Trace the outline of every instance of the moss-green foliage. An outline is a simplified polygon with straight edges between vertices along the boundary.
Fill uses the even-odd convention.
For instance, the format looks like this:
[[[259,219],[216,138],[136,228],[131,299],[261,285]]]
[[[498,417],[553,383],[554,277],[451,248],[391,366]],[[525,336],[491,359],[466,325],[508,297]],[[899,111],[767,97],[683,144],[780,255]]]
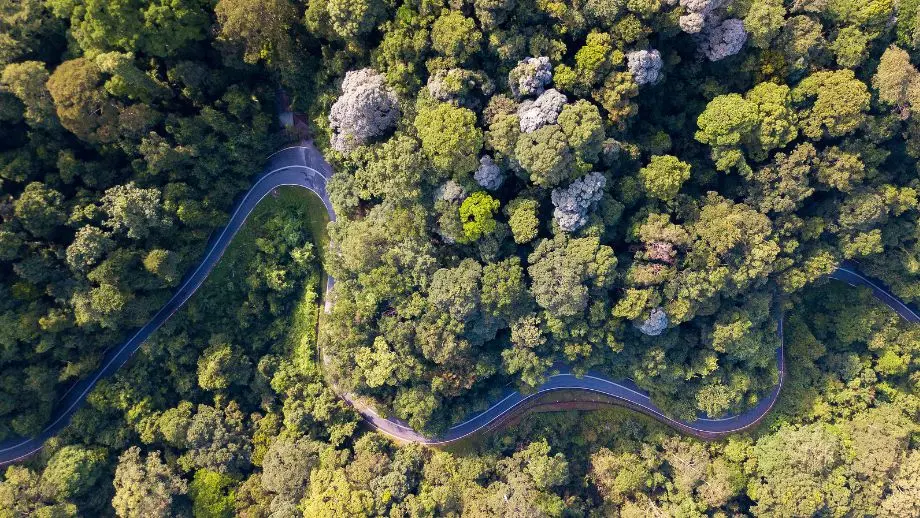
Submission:
[[[917,161],[920,156],[917,0],[734,1],[700,21],[740,18],[748,36],[738,53],[714,63],[699,60],[716,29],[691,36],[693,4],[652,0],[410,2],[386,1],[0,0],[0,439],[40,431],[64,389],[94,370],[102,356],[159,308],[227,217],[226,211],[278,145],[272,102],[279,84],[310,123],[307,131],[322,150],[330,140],[329,113],[346,72],[372,67],[398,95],[398,121],[385,139],[332,155],[335,174],[326,187],[338,213],[327,238],[323,205],[303,190],[281,189],[263,201],[200,291],[113,377],[101,383],[67,429],[29,461],[0,474],[0,515],[25,516],[487,516],[917,516],[919,332],[861,291],[822,279],[848,257],[907,300],[920,300]],[[707,443],[685,437],[629,410],[543,414],[443,451],[396,444],[365,429],[337,392],[435,434],[489,404],[510,384],[527,392],[551,377],[557,364],[635,381],[669,416],[729,415],[749,409],[775,386],[778,312],[785,313],[786,383],[780,401],[758,429]],[[662,59],[658,82],[639,84],[625,57],[643,49]],[[521,90],[521,60],[546,57],[553,74]],[[534,402],[558,409],[558,401],[600,396],[557,391]],[[326,299],[323,269],[336,279]]]
[[[188,486],[188,495],[192,501],[192,511],[195,518],[226,518],[233,516],[236,497],[236,492],[233,488],[236,484],[235,480],[225,475],[207,470],[198,470]]]
[[[650,196],[667,201],[672,200],[677,194],[682,184],[690,178],[691,166],[675,157],[670,155],[657,155],[652,157],[648,165],[640,169],[639,173],[642,178],[645,187]]]
[[[475,241],[486,235],[495,231],[496,225],[494,215],[498,210],[501,203],[482,191],[478,191],[464,200],[459,209],[460,218],[463,223],[463,229],[465,237],[470,241]]]
[[[476,115],[468,109],[455,107],[447,103],[437,103],[433,105],[422,105],[414,122],[423,151],[436,169],[447,175],[461,176],[474,171],[479,162],[477,155],[483,144],[483,133],[476,125]]]

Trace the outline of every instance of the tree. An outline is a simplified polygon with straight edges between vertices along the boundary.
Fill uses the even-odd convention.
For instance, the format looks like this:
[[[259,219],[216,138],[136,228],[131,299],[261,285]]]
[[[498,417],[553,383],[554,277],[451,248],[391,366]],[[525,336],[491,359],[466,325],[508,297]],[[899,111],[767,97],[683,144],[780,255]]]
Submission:
[[[389,132],[396,124],[399,114],[398,100],[394,92],[385,85],[384,77],[370,68],[347,72],[342,84],[342,94],[330,108],[329,120],[333,135],[331,141],[333,148],[340,152],[345,153],[357,146],[365,145]]]
[[[823,509],[833,512],[836,506],[846,503],[849,491],[844,485],[843,448],[840,439],[819,423],[798,428],[784,427],[777,432],[758,441],[754,450],[757,461],[756,475],[748,492],[757,503],[754,512],[790,516],[811,515]]]
[[[76,271],[83,272],[94,266],[110,251],[115,248],[115,243],[106,233],[97,227],[88,224],[77,231],[73,241],[66,249],[66,259],[69,266]]]
[[[180,281],[179,263],[179,257],[173,252],[161,249],[153,249],[143,258],[143,265],[146,270],[160,279],[168,286],[174,286]]]
[[[43,62],[35,61],[27,61],[20,63],[13,63],[6,66],[0,75],[0,90],[9,91],[19,99],[25,107],[24,118],[33,127],[45,129],[54,129],[58,127],[58,123],[53,101],[46,85],[50,76]]]
[[[789,153],[776,153],[773,164],[756,170],[753,174],[754,184],[751,190],[750,201],[762,212],[791,212],[801,207],[804,201],[814,193],[814,189],[811,184],[817,159],[816,151],[810,143],[802,143]]]
[[[237,351],[235,351],[229,343],[218,342],[207,348],[198,359],[198,382],[202,389],[214,391],[226,390],[232,385],[245,385],[249,379],[250,373],[250,367],[248,359]]]
[[[606,448],[602,448],[591,456],[591,468],[590,475],[592,480],[597,486],[604,498],[614,503],[622,503],[626,498],[642,492],[650,485],[650,470],[637,455],[628,452],[619,454],[613,452]]]
[[[916,101],[920,101],[920,72],[910,63],[910,57],[907,52],[895,46],[891,46],[883,53],[875,74],[872,79],[872,86],[878,91],[879,99],[884,102],[902,109],[909,105],[913,97],[917,97]]]
[[[737,94],[729,94],[715,97],[706,107],[697,120],[699,129],[695,135],[696,140],[712,147],[712,156],[716,163],[716,168],[725,171],[737,166],[743,162],[743,156],[740,148],[744,140],[755,128],[758,120],[756,105]]]
[[[556,124],[560,113],[567,102],[566,96],[555,89],[549,89],[544,92],[535,100],[526,100],[519,105],[517,112],[521,132],[528,133],[532,132],[547,125]]]
[[[575,167],[574,158],[565,135],[559,126],[554,124],[543,127],[531,133],[522,133],[517,142],[514,153],[521,166],[529,173],[530,181],[534,184],[544,188],[552,188],[567,180],[576,178],[581,172],[579,168]]]
[[[700,49],[709,61],[718,61],[739,53],[747,40],[747,35],[742,20],[735,18],[729,18],[716,25],[707,25],[701,34]]]
[[[460,218],[463,223],[463,229],[465,237],[470,242],[479,240],[482,237],[495,231],[496,227],[496,223],[494,216],[500,206],[499,201],[482,191],[478,191],[473,193],[462,202],[459,209]]]
[[[457,63],[461,63],[467,60],[479,51],[482,39],[482,34],[477,28],[474,20],[466,17],[458,11],[450,10],[444,10],[434,22],[431,28],[431,40],[433,49],[444,56],[451,58]]]
[[[482,271],[481,265],[473,259],[464,259],[456,268],[442,268],[433,273],[429,289],[428,302],[440,312],[459,322],[466,322],[473,318],[480,310],[480,282]]]
[[[496,190],[500,188],[505,179],[500,167],[488,155],[481,158],[479,167],[474,174],[474,178],[479,185],[488,190]]]
[[[830,46],[836,57],[837,63],[844,67],[850,68],[854,68],[860,65],[865,58],[867,46],[872,38],[856,27],[844,27],[838,33],[836,37]]]
[[[750,167],[744,156],[758,162],[765,160],[773,149],[781,148],[796,138],[798,134],[796,113],[792,105],[791,91],[788,86],[767,82],[757,85],[742,97],[736,94],[728,94],[714,98],[699,117],[697,123],[700,129],[695,134],[695,139],[712,147],[712,156],[718,170],[726,171],[736,168],[744,174],[750,174]]]
[[[261,484],[264,489],[277,495],[276,498],[297,504],[309,489],[310,472],[319,464],[319,454],[324,444],[303,438],[295,438],[279,437],[273,441],[262,463]]]
[[[479,152],[483,144],[483,133],[476,125],[476,114],[467,108],[455,107],[448,103],[437,103],[420,107],[414,121],[414,125],[422,144],[422,150],[436,170],[460,179],[477,169]]]
[[[133,182],[123,185],[118,185],[107,190],[101,200],[101,209],[108,217],[102,223],[116,233],[122,233],[133,239],[142,240],[147,238],[150,234],[166,227],[171,222],[165,214],[161,202],[161,192],[155,188],[139,188]]]
[[[536,200],[525,198],[516,198],[507,204],[504,210],[508,217],[508,222],[512,232],[514,239],[517,244],[522,244],[529,243],[537,236],[540,222],[537,213],[539,205]]]
[[[661,69],[663,64],[660,52],[656,49],[648,50],[642,50],[630,52],[626,54],[627,62],[627,67],[632,74],[637,85],[654,84],[658,82],[661,77]]]
[[[511,257],[501,261],[485,265],[482,274],[482,284],[481,301],[486,311],[509,322],[528,312],[532,303],[525,278],[524,270],[518,257]]]
[[[604,289],[612,283],[614,271],[617,261],[612,249],[605,245],[601,245],[596,237],[568,238],[563,234],[551,239],[542,239],[528,258],[529,265],[528,272],[532,280],[531,289],[539,306],[555,317],[571,317],[580,313],[588,306],[589,292],[593,289]]]
[[[29,232],[37,237],[49,237],[54,230],[65,222],[66,216],[62,209],[64,197],[61,193],[38,182],[32,182],[27,185],[18,199],[14,202],[14,212],[19,223]]]
[[[5,35],[0,45],[0,68],[8,64],[39,56],[43,57],[59,49],[57,45],[62,29],[61,21],[51,16],[49,6],[40,0],[3,0],[0,10],[3,14],[0,18],[0,33]]]
[[[599,202],[603,195],[603,190],[606,184],[606,179],[602,173],[593,172],[571,183],[568,187],[552,189],[551,200],[555,208],[553,215],[557,224],[564,232],[574,232],[586,224],[588,212]]]
[[[550,83],[552,79],[552,66],[548,57],[543,56],[539,57],[528,57],[520,61],[510,72],[508,78],[509,87],[513,95],[518,98],[534,95],[541,95],[544,91],[544,87]]]
[[[59,500],[65,500],[81,496],[94,486],[104,470],[106,457],[104,450],[91,450],[73,446],[66,446],[56,452],[49,461],[42,475],[41,485],[43,493]]]
[[[86,58],[78,58],[61,63],[48,78],[47,87],[56,108],[56,112],[62,126],[81,139],[92,144],[113,142],[117,137],[117,120],[120,108],[118,104],[109,98],[102,88],[103,80],[102,72],[94,62]]]
[[[335,0],[328,2],[310,2],[307,7],[306,18],[308,28],[314,32],[346,41],[365,36],[376,28],[381,20],[386,17],[387,13],[385,4],[377,0],[362,0],[356,1]]]
[[[270,0],[262,2],[254,2],[250,0],[219,0],[213,8],[219,27],[218,41],[224,42],[233,47],[240,48],[244,62],[254,64],[263,60],[272,68],[281,67],[291,60],[293,42],[288,30],[295,24],[297,12],[293,4],[288,0]]]
[[[400,133],[380,144],[360,147],[352,152],[349,158],[357,166],[354,175],[354,191],[363,199],[385,198],[391,200],[415,200],[421,196],[421,186],[428,180],[427,176],[429,172],[426,161],[420,150],[419,140]]]
[[[890,484],[892,488],[891,492],[885,497],[881,504],[882,515],[892,517],[917,515],[920,511],[920,450],[913,450],[906,455],[905,460],[901,463]]]
[[[507,472],[522,471],[531,477],[535,488],[543,490],[567,483],[569,475],[568,463],[562,453],[550,454],[551,449],[549,443],[545,440],[531,442],[526,448],[516,452],[508,459],[501,463],[500,468]]]
[[[235,487],[237,482],[232,478],[222,474],[206,470],[198,470],[195,474],[192,482],[188,484],[188,495],[192,501],[192,510],[195,518],[230,518],[234,513],[236,494]]]
[[[6,515],[11,517],[26,516],[71,517],[78,517],[78,507],[72,503],[50,501],[43,496],[40,483],[40,475],[27,468],[18,466],[10,466],[5,471],[3,481],[0,481],[0,507]]]
[[[143,459],[139,448],[132,446],[121,455],[114,476],[115,495],[112,504],[118,516],[127,518],[162,517],[172,516],[176,510],[174,497],[185,494],[187,490],[186,482],[169,466],[162,462],[158,450],[150,453]]]
[[[845,70],[816,72],[802,80],[792,91],[792,99],[799,107],[801,111],[799,126],[803,134],[813,140],[818,140],[827,137],[840,137],[851,133],[864,124],[869,107],[870,95],[865,84],[856,78],[853,70]]]
[[[130,53],[110,52],[97,55],[94,60],[95,63],[103,73],[111,76],[103,85],[106,91],[113,97],[126,98],[144,103],[149,104],[155,99],[169,98],[172,94],[169,88],[155,80],[138,67],[135,62],[134,55]],[[126,108],[120,117],[120,122],[123,126],[127,114],[133,109],[138,109],[137,104]]]
[[[690,178],[691,166],[675,157],[670,155],[656,155],[651,157],[649,164],[641,169],[639,173],[643,181],[646,190],[650,196],[666,201],[674,200],[681,186]]]
[[[455,105],[477,108],[479,101],[475,94],[480,93],[486,95],[492,92],[493,85],[490,79],[483,72],[475,72],[459,68],[440,69],[428,78],[427,89],[430,96],[437,101],[448,102]]]
[[[236,402],[231,401],[225,408],[217,408],[202,404],[198,406],[188,425],[185,441],[186,451],[178,461],[184,469],[201,468],[224,474],[234,474],[249,466],[252,450],[251,441],[245,417]]]
[[[602,148],[605,135],[602,118],[596,106],[586,100],[579,100],[574,103],[565,105],[559,114],[558,123],[566,137],[569,145],[577,158],[585,162],[593,163],[597,162]]]
[[[768,49],[773,41],[780,32],[785,22],[786,10],[781,0],[756,0],[751,2],[749,9],[744,18],[744,27],[748,34],[752,45],[764,49]]]

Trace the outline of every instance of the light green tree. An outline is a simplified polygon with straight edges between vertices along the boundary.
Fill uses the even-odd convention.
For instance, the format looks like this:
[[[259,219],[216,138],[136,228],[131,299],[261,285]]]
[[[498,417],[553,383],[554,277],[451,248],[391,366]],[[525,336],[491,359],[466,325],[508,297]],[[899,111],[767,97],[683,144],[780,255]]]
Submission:
[[[691,166],[671,155],[657,155],[651,157],[650,163],[638,171],[646,189],[650,196],[666,201],[674,199],[683,184],[690,178]]]
[[[478,191],[465,198],[459,208],[459,212],[460,218],[463,224],[463,229],[466,239],[471,242],[479,239],[483,236],[494,232],[496,227],[496,222],[494,216],[500,208],[500,202],[488,194],[483,191]]]

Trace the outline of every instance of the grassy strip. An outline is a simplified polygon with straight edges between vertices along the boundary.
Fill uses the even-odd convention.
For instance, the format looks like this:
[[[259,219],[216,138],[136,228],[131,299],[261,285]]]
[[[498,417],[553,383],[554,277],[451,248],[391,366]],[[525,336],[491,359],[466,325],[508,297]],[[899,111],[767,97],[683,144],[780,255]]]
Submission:
[[[314,352],[316,348],[317,336],[317,329],[320,307],[318,294],[321,288],[320,282],[323,277],[317,270],[310,277],[304,287],[303,294],[294,309],[288,334],[288,349],[291,353],[293,361],[299,368],[303,369],[314,364]]]
[[[245,271],[249,261],[256,253],[255,241],[259,236],[260,229],[272,215],[278,212],[305,210],[308,216],[309,230],[314,240],[315,251],[321,261],[328,241],[326,229],[328,216],[321,200],[313,193],[299,187],[282,187],[263,199],[255,208],[228,248],[207,281],[219,286]]]
[[[252,260],[258,252],[255,241],[262,235],[263,227],[275,214],[286,212],[291,213],[306,213],[308,228],[314,244],[314,251],[318,258],[313,264],[311,273],[304,284],[291,316],[285,340],[285,348],[297,364],[305,367],[314,363],[313,356],[316,344],[316,336],[320,305],[320,293],[325,281],[321,262],[328,240],[326,229],[328,215],[322,201],[312,192],[296,187],[281,187],[261,201],[253,211],[207,280],[203,291],[215,297],[225,297],[227,292],[219,293],[211,290],[225,290],[230,286],[238,286],[238,276],[245,275]]]

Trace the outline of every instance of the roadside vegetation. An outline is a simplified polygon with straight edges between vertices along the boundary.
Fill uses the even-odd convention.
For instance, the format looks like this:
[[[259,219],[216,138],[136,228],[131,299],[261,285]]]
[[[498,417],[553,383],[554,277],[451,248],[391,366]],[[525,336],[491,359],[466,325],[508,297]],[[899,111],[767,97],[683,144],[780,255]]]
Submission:
[[[275,89],[283,86],[336,172],[328,187],[338,220],[327,227],[323,206],[304,190],[284,188],[264,200],[200,291],[114,377],[101,383],[68,427],[35,455],[0,472],[0,517],[41,516],[203,517],[666,516],[920,516],[920,329],[874,301],[870,293],[825,279],[843,260],[854,260],[908,302],[920,302],[917,160],[920,156],[920,4],[915,0],[339,0],[295,2],[288,0],[0,0],[0,440],[41,430],[60,395],[165,302],[269,155],[289,138],[274,123]],[[758,428],[712,443],[685,437],[644,416],[620,409],[528,415],[504,430],[443,450],[394,443],[367,428],[328,383],[434,434],[488,403],[509,381],[525,392],[539,385],[559,362],[637,381],[670,415],[719,417],[749,409],[776,384],[777,318],[784,312],[788,379],[779,403]],[[336,278],[331,314],[321,312],[324,272]]]

